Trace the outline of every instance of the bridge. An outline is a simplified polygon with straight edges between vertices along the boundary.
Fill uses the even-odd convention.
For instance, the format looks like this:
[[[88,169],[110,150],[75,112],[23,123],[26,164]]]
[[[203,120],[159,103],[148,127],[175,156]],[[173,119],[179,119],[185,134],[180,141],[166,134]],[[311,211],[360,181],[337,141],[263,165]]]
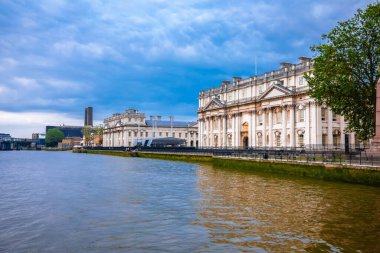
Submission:
[[[7,137],[5,138],[0,138],[0,150],[15,150],[30,149],[36,146],[35,143],[39,141],[37,140],[23,138],[19,138]]]

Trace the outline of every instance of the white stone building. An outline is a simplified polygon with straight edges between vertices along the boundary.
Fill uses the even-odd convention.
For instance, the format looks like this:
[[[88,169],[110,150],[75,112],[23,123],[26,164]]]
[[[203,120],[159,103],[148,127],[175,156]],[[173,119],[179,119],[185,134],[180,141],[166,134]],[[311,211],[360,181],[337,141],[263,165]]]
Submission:
[[[140,140],[151,138],[158,138],[173,137],[185,140],[188,147],[194,147],[198,146],[198,127],[196,122],[175,121],[171,117],[169,121],[162,120],[161,116],[153,117],[152,115],[148,121],[145,117],[146,114],[133,109],[127,109],[124,114],[117,113],[110,117],[104,119],[103,142],[103,147],[130,147],[136,144]]]
[[[200,147],[236,147],[292,148],[296,147],[326,149],[344,149],[345,145],[359,144],[355,134],[345,132],[346,125],[343,117],[336,115],[327,107],[316,103],[307,93],[308,85],[303,76],[305,72],[311,72],[313,64],[312,59],[300,56],[298,64],[280,63],[280,69],[248,78],[233,78],[233,82],[223,81],[221,86],[200,92],[199,97],[198,119]]]

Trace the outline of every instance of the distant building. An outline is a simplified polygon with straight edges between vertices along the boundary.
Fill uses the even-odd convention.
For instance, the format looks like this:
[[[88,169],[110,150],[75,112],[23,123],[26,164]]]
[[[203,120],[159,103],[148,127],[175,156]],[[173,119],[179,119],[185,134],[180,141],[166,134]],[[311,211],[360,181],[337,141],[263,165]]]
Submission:
[[[130,147],[136,145],[137,142],[148,139],[168,138],[170,137],[184,140],[185,145],[189,147],[194,147],[198,146],[198,129],[197,122],[174,121],[174,117],[170,117],[166,122],[161,116],[153,117],[152,115],[148,121],[145,117],[146,114],[133,109],[128,109],[124,114],[116,113],[111,117],[104,119],[103,142],[103,147]]]
[[[61,141],[63,142],[58,143],[58,147],[61,148],[65,148],[70,149],[74,147],[75,146],[80,146],[82,142],[82,138],[75,137],[73,138],[66,138]]]
[[[12,138],[10,134],[0,133],[0,141],[10,141]]]
[[[47,133],[49,129],[57,128],[61,130],[63,133],[65,138],[71,138],[76,137],[83,138],[82,129],[84,128],[81,126],[68,126],[62,125],[64,126],[46,126],[46,133]]]
[[[87,126],[93,126],[93,107],[88,107],[86,108],[85,109],[85,116],[84,125]]]

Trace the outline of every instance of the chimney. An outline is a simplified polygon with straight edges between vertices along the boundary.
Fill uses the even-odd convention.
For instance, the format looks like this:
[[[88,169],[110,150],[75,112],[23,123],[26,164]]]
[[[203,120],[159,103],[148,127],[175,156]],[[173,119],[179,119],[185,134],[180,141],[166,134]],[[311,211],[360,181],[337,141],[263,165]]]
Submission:
[[[299,63],[303,63],[310,62],[312,59],[308,57],[299,57]]]
[[[287,62],[283,62],[281,63],[280,64],[280,68],[282,69],[286,68],[290,68],[292,65],[292,64]]]
[[[149,117],[151,122],[152,121],[154,120],[154,117],[152,116]]]
[[[157,116],[157,121],[161,121],[161,116]]]
[[[239,77],[233,77],[233,81],[234,83],[239,81],[243,78]]]
[[[226,85],[230,84],[230,81],[223,80],[222,83],[222,85]]]

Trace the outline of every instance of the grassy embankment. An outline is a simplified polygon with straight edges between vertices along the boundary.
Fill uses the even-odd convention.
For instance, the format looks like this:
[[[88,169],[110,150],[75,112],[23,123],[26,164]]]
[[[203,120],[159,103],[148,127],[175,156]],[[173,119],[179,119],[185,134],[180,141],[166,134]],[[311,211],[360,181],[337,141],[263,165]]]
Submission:
[[[128,157],[137,157],[189,162],[200,163],[205,163],[212,164],[215,168],[232,169],[237,169],[245,171],[253,171],[274,174],[313,178],[329,181],[334,181],[361,184],[375,186],[380,186],[380,170],[373,170],[340,166],[308,164],[292,162],[265,161],[259,160],[245,160],[230,158],[220,158],[208,156],[185,155],[149,153],[131,153],[112,151],[100,151],[88,150],[88,153],[110,155]]]

